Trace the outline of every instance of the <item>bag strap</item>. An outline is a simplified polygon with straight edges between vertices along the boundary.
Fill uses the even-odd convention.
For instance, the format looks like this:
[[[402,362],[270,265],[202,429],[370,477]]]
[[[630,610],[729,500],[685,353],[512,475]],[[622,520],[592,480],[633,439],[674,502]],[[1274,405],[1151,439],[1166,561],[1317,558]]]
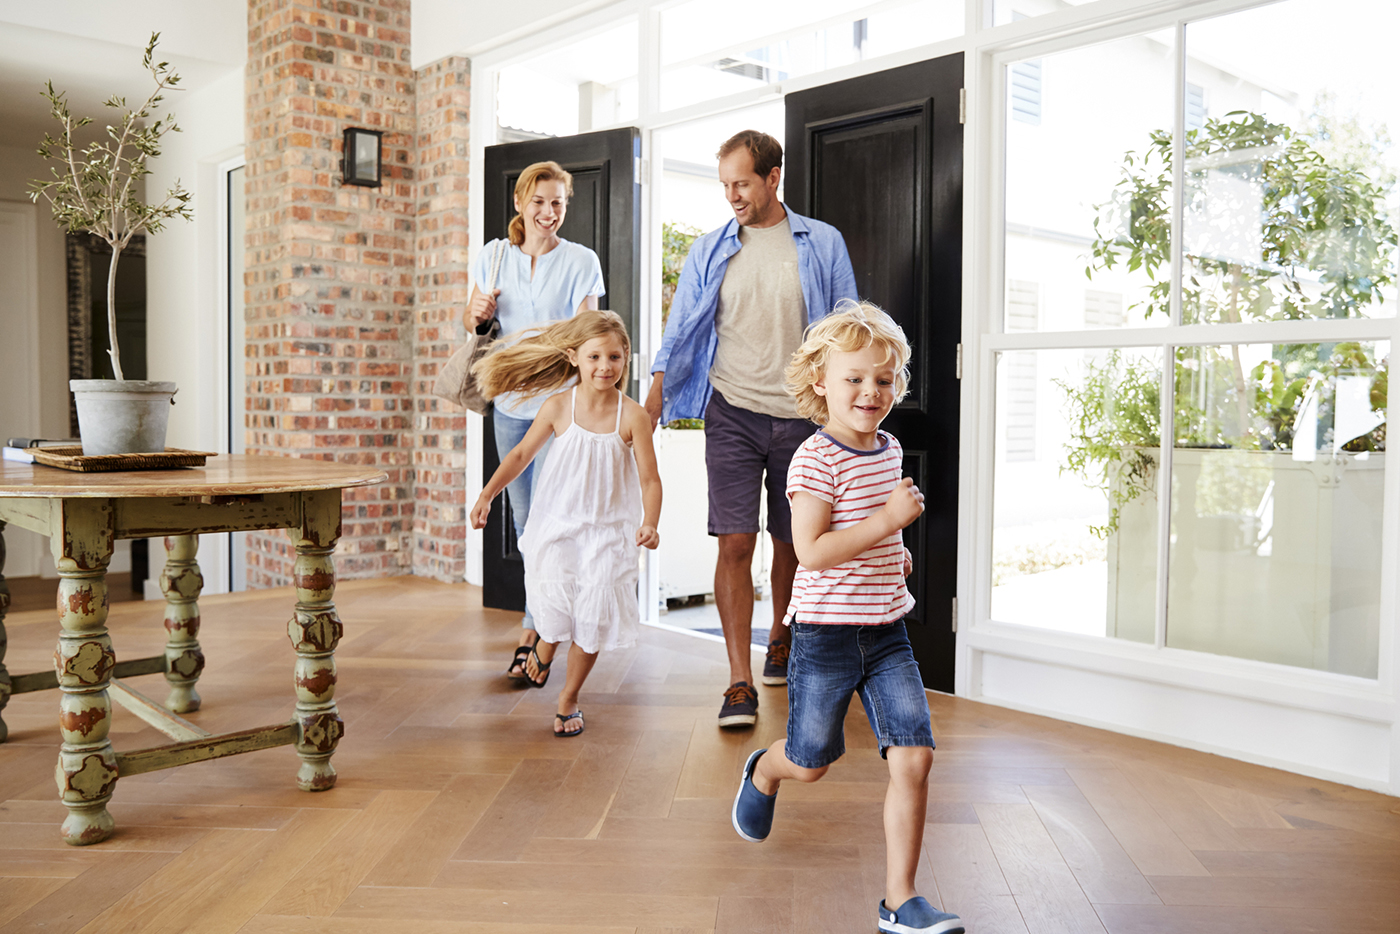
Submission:
[[[485,290],[488,294],[494,291],[498,277],[506,242],[505,240],[497,240],[490,269],[489,287]]]

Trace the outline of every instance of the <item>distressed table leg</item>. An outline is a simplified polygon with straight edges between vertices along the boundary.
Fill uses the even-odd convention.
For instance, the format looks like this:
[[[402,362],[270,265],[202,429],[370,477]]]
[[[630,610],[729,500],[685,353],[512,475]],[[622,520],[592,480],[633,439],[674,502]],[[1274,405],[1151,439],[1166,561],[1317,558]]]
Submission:
[[[344,631],[333,604],[335,581],[332,553],[341,531],[339,489],[302,493],[302,524],[300,530],[290,530],[296,546],[294,579],[298,600],[287,630],[298,655],[295,666],[296,712],[300,735],[295,747],[302,761],[298,774],[298,787],[309,792],[333,788],[337,774],[329,761],[345,728],[335,703],[336,669],[333,653]]]
[[[200,626],[198,599],[204,583],[196,558],[199,540],[195,534],[166,537],[167,561],[159,583],[166,600],[164,624],[169,636],[165,649],[166,666],[165,677],[171,687],[165,705],[172,712],[185,713],[196,711],[200,708],[201,700],[195,688],[205,663],[204,657],[197,639]]]
[[[114,548],[113,511],[110,501],[97,499],[66,499],[54,517],[51,544],[60,580],[57,603],[61,632],[54,660],[60,688],[60,728],[62,743],[55,775],[60,795],[69,813],[62,826],[62,838],[71,845],[87,845],[110,837],[115,825],[106,808],[118,776],[115,753],[108,737],[112,712],[108,689],[115,657],[107,630],[108,600],[106,572]]]
[[[7,523],[0,521],[0,742],[7,740],[8,728],[3,719],[3,712],[11,695],[11,680],[4,662],[7,649],[7,635],[4,622],[10,602],[10,593],[3,573],[6,557],[6,548],[3,533]]]

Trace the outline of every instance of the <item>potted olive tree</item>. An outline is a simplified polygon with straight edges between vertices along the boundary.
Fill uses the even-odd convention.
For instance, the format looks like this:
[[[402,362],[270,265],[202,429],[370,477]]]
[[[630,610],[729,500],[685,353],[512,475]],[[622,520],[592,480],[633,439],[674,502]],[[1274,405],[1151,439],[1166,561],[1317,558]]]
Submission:
[[[150,174],[147,160],[160,155],[160,141],[166,133],[179,130],[172,116],[150,120],[167,90],[175,89],[180,79],[167,64],[154,59],[159,33],[153,33],[144,51],[143,64],[157,86],[138,108],[128,108],[125,97],[113,96],[104,103],[121,115],[106,127],[106,136],[79,149],[74,133],[92,122],[91,117],[73,118],[64,95],[49,82],[43,93],[62,129],[57,138],[46,134],[38,153],[57,162],[50,179],[31,181],[30,198],[36,202],[42,197],[50,203],[55,220],[70,233],[88,232],[104,240],[112,250],[108,273],[106,303],[113,380],[70,380],[74,394],[84,455],[164,452],[168,410],[177,388],[173,382],[124,379],[116,330],[115,289],[118,264],[122,251],[139,232],[159,232],[173,216],[191,220],[190,195],[177,183],[159,200],[143,200],[138,194],[138,181]]]

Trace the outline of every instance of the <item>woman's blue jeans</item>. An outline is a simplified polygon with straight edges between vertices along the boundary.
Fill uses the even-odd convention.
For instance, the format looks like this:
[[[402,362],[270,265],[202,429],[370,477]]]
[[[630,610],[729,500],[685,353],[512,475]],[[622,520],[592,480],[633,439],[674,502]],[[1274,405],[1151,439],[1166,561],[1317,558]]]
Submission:
[[[523,534],[534,490],[553,439],[553,435],[522,473],[506,487],[513,526],[518,540]],[[495,411],[492,417],[498,456],[502,460],[521,441],[532,424],[534,420],[518,418]],[[534,629],[534,623],[527,604],[522,623],[525,628]]]

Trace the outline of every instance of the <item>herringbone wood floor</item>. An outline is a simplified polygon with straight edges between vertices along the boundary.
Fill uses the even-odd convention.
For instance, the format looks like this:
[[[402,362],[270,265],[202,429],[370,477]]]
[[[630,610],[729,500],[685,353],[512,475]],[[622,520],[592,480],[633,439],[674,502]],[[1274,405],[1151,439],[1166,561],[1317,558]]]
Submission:
[[[340,934],[623,934],[871,932],[884,869],[880,811],[886,776],[856,702],[848,725],[848,755],[817,785],[783,787],[773,836],[763,846],[742,842],[728,824],[737,771],[746,753],[784,733],[784,691],[764,688],[758,729],[722,734],[713,724],[725,675],[720,645],[645,627],[639,648],[602,656],[583,697],[588,732],[575,741],[550,736],[554,690],[513,689],[500,673],[516,634],[513,614],[480,609],[478,590],[403,578],[342,584],[337,598],[347,635],[338,653],[340,707],[348,730],[335,758],[340,784],[322,795],[294,789],[295,754],[287,747],[120,780],[111,807],[119,832],[105,844],[77,850],[60,843],[54,783],[56,698],[49,692],[17,696],[4,713],[12,731],[0,757],[0,932],[320,932]],[[1400,800],[946,696],[930,695],[939,747],[931,785],[923,891],[963,915],[971,932],[1333,932],[1393,934],[1400,926]],[[284,632],[293,596],[282,590],[204,599],[204,709],[189,717],[214,732],[273,722],[290,715],[291,652]],[[8,665],[16,673],[48,667],[57,629],[49,610],[11,614]],[[163,642],[159,604],[114,605],[110,623],[120,659],[157,654]],[[119,750],[160,743],[164,738],[118,707],[111,734]],[[162,680],[145,676],[132,684],[162,699]]]

